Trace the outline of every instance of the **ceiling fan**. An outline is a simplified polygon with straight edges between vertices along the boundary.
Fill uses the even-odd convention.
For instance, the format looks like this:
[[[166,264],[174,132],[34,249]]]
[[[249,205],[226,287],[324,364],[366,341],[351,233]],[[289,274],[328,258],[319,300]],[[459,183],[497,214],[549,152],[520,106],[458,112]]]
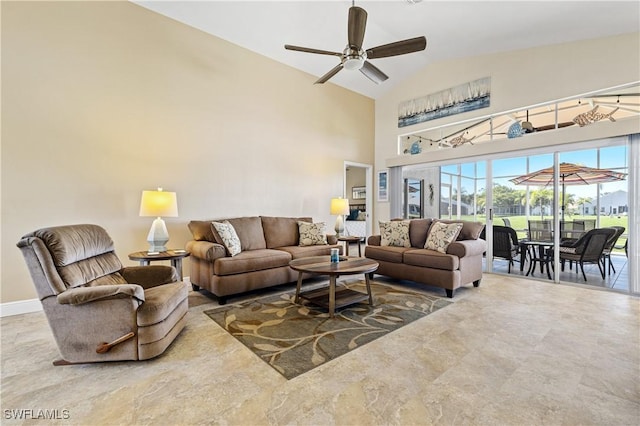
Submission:
[[[367,13],[364,9],[355,6],[354,1],[349,9],[348,22],[348,44],[342,53],[290,45],[285,45],[285,49],[310,53],[337,56],[341,58],[341,62],[327,73],[318,79],[315,84],[323,84],[344,68],[348,70],[359,70],[372,81],[378,84],[388,79],[387,75],[367,60],[401,55],[424,50],[426,46],[426,38],[423,36],[395,42],[364,50],[362,46],[364,38],[367,18]]]

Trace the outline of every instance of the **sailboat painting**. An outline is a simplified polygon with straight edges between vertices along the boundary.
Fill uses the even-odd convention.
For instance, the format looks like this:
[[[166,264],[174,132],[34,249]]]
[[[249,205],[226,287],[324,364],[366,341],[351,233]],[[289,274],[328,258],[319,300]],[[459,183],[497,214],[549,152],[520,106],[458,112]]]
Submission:
[[[398,111],[398,127],[404,127],[427,121],[445,117],[452,115],[488,107],[490,106],[490,95],[491,77],[486,77],[422,97],[406,101],[399,104]]]

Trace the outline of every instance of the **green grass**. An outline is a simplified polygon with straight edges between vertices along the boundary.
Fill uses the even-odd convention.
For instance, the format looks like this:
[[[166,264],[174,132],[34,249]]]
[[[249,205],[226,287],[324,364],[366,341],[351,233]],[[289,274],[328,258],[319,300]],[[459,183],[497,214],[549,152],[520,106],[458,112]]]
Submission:
[[[600,227],[623,226],[626,230],[624,234],[617,241],[616,246],[624,246],[627,238],[625,234],[627,234],[629,228],[627,216],[600,216]],[[504,216],[509,219],[512,227],[516,230],[519,238],[525,238],[528,227],[526,216]],[[566,220],[580,220],[587,219],[596,220],[596,215],[572,215],[566,217]],[[474,221],[486,222],[486,216],[482,215],[478,215],[475,219],[473,216],[461,216],[461,219]],[[538,220],[542,219],[547,220],[553,220],[553,216],[545,216],[541,218],[540,216],[530,216],[530,220]],[[502,217],[494,217],[494,224],[503,225]],[[624,254],[624,249],[615,249],[614,253]]]

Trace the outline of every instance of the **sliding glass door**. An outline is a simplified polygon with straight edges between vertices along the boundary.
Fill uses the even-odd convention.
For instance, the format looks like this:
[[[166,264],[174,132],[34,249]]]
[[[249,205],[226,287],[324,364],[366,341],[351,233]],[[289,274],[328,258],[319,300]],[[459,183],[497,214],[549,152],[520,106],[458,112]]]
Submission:
[[[431,167],[439,170],[439,181],[422,179],[419,194],[424,197],[425,187],[436,188],[437,208],[435,217],[481,221],[486,224],[486,238],[491,246],[486,255],[485,270],[489,272],[521,275],[541,279],[577,283],[630,292],[628,254],[629,222],[628,147],[624,140],[619,139],[568,146],[558,146],[564,151],[548,152],[529,151],[519,155],[504,155],[500,158]],[[570,261],[561,262],[559,252],[568,250],[593,228],[625,228],[608,249],[603,251],[601,260],[593,263]],[[611,175],[587,174],[575,176],[575,170],[588,168],[611,171]],[[414,217],[411,209],[416,209],[409,204],[405,206],[405,217]],[[405,200],[415,199],[407,182]],[[413,166],[404,173],[420,175],[419,171]]]

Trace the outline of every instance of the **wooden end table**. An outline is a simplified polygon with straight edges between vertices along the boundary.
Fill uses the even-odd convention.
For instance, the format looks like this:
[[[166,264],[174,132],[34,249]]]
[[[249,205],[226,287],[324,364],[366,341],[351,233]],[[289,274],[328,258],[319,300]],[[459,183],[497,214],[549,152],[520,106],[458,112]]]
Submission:
[[[159,261],[170,260],[173,267],[175,267],[180,279],[183,280],[182,267],[182,259],[191,255],[186,250],[172,249],[167,251],[159,252],[156,254],[151,254],[147,251],[141,251],[132,253],[128,255],[129,259],[139,261],[140,265],[145,266],[149,265],[153,261]]]
[[[361,249],[361,242],[363,239],[363,237],[353,236],[341,236],[337,238],[338,241],[345,242],[345,255],[349,257],[349,247],[350,243],[355,242],[357,242],[358,246],[358,256],[362,258]]]
[[[351,257],[341,257],[340,262],[334,263],[330,262],[330,256],[316,256],[292,260],[288,265],[299,273],[296,290],[295,303],[299,303],[299,299],[303,298],[314,304],[328,308],[330,317],[334,317],[335,309],[356,303],[368,299],[370,305],[374,305],[371,291],[369,274],[377,270],[379,264],[371,259]],[[341,275],[353,275],[356,274],[364,274],[365,278],[367,294],[345,288],[336,291],[336,278]],[[300,291],[304,272],[319,275],[328,275],[330,282],[329,287],[310,291],[301,295]]]

